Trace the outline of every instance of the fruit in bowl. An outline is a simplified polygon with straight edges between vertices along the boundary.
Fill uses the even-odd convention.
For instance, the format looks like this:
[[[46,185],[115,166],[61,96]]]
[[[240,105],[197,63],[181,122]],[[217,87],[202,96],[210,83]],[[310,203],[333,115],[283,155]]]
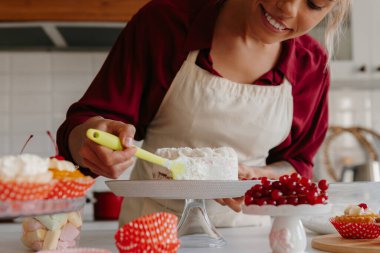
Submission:
[[[326,180],[322,179],[317,183],[312,182],[311,180],[301,176],[296,173],[289,175],[284,175],[279,178],[279,180],[273,181],[265,177],[257,178],[261,180],[261,184],[257,184],[251,187],[245,194],[244,202],[246,206],[252,205],[256,205],[260,206],[265,205],[272,205],[276,206],[285,205],[291,205],[295,206],[303,204],[315,205],[316,204],[327,204],[328,197],[327,190],[329,186]]]
[[[349,205],[344,211],[344,215],[336,216],[330,219],[330,221],[338,232],[343,238],[350,239],[374,239],[380,236],[380,227],[378,223],[379,219],[379,215],[371,209],[365,203],[361,203],[357,205]]]
[[[85,176],[74,164],[58,154],[58,149],[56,143],[51,134],[49,130],[47,133],[54,145],[56,151],[56,155],[49,158],[49,171],[53,174],[53,179],[57,181],[57,182],[51,190],[46,198],[51,199],[76,198],[84,196],[89,188],[95,183],[95,179],[89,176]]]

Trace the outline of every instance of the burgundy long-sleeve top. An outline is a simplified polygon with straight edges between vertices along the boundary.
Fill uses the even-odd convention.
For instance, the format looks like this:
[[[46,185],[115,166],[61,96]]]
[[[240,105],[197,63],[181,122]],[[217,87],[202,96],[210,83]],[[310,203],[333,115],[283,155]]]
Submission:
[[[156,113],[176,74],[190,51],[200,50],[197,61],[198,65],[213,74],[220,75],[212,68],[212,60],[209,55],[216,18],[224,1],[218,0],[153,0],[141,9],[129,22],[118,38],[101,69],[82,98],[68,109],[66,121],[59,128],[57,138],[60,154],[67,159],[72,159],[68,145],[68,138],[71,130],[91,117],[99,115],[105,118],[117,120],[132,124],[136,127],[135,140],[141,140],[145,138],[146,130]],[[329,72],[326,68],[327,57],[323,48],[313,39],[307,35],[298,38],[284,41],[280,59],[274,68],[255,81],[252,85],[280,85],[285,77],[292,83],[292,89],[294,108],[292,126],[289,136],[278,146],[270,150],[267,160],[268,164],[278,161],[287,161],[292,164],[299,173],[307,177],[312,177],[313,157],[323,141],[327,130],[328,120],[328,114],[327,95],[329,86]]]

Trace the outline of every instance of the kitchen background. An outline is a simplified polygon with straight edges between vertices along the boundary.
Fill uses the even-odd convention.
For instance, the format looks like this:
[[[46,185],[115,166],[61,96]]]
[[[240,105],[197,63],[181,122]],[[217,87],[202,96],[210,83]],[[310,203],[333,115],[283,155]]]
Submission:
[[[125,23],[121,22],[94,23],[60,22],[0,22],[0,156],[10,154],[18,154],[31,134],[35,135],[26,146],[24,153],[33,153],[43,156],[55,155],[55,148],[45,131],[50,130],[55,137],[56,130],[63,121],[69,105],[78,100],[87,88],[103,63],[112,44]],[[359,1],[355,0],[345,34],[341,41],[337,55],[331,64],[332,74],[332,85],[330,95],[330,125],[341,127],[362,127],[380,133],[380,34],[378,28],[380,24],[380,17],[376,12],[380,7],[380,1],[376,0]],[[359,143],[352,133],[346,132],[322,147],[315,160],[315,177],[333,179],[326,169],[330,165],[340,180],[344,168],[373,167],[371,159],[377,159],[379,141],[372,135],[364,135],[377,154],[371,154],[367,146]],[[310,33],[322,41],[324,25],[323,23]],[[103,182],[104,178],[100,178],[92,189],[96,191],[108,190]],[[351,173],[351,178],[346,176],[345,180],[349,181],[354,179]],[[330,163],[326,164],[326,157],[330,158]],[[123,178],[129,178],[127,173]]]

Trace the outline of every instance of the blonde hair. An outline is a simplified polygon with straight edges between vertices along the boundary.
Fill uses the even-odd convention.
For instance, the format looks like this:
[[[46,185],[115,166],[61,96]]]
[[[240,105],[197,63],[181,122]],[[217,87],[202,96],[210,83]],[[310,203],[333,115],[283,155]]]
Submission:
[[[342,32],[342,28],[346,20],[348,14],[351,7],[351,0],[337,0],[337,3],[329,13],[327,14],[326,19],[327,24],[325,32],[325,45],[328,52],[328,61],[329,63],[333,56],[338,43]]]

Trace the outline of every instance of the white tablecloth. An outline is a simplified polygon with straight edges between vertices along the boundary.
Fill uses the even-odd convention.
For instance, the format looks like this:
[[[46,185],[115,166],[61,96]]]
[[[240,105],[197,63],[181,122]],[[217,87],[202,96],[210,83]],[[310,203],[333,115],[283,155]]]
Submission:
[[[218,230],[227,241],[227,245],[222,248],[180,248],[178,252],[181,253],[203,253],[207,252],[230,253],[267,253],[271,252],[269,242],[268,235],[270,231],[270,227],[244,227],[240,228],[223,228]],[[114,239],[114,235],[117,229],[117,222],[85,222],[82,229],[80,243],[80,247],[91,247],[107,249],[116,253],[118,252],[115,246]],[[18,253],[31,252],[26,248],[20,243],[21,224],[0,224],[0,252],[13,253]],[[310,241],[315,234],[307,232],[308,242],[307,253],[312,253],[323,252],[311,248]]]

